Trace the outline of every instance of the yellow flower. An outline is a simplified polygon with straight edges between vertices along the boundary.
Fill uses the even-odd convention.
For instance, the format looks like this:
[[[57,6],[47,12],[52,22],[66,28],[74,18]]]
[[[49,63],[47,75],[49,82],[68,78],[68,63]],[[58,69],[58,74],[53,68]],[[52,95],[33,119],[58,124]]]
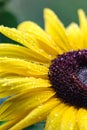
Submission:
[[[63,25],[59,19],[54,13],[54,12],[49,9],[45,9],[44,11],[45,27],[45,31],[36,24],[30,21],[26,21],[20,24],[17,29],[0,26],[0,32],[4,35],[21,44],[22,45],[17,45],[6,43],[0,44],[0,98],[8,97],[6,101],[0,105],[0,121],[5,121],[7,122],[0,126],[0,130],[21,130],[33,124],[41,121],[46,120],[45,130],[87,130],[87,70],[87,19],[84,12],[81,10],[78,11],[79,15],[80,26],[73,22],[66,29]]]

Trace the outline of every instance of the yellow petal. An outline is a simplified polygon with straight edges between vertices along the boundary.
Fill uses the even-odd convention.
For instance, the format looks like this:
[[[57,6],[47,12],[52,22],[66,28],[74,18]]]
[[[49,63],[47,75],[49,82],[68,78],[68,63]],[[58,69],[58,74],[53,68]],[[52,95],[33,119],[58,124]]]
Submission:
[[[0,130],[7,130],[14,124],[19,120],[17,119],[15,120],[9,121],[2,125],[0,125]]]
[[[87,130],[87,110],[85,109],[81,109],[83,108],[79,109],[77,117],[77,122],[78,124],[77,125],[79,130]]]
[[[16,130],[16,129],[20,130],[35,123],[40,121],[44,120],[50,111],[59,103],[58,100],[54,99],[52,99],[50,100],[44,104],[43,104],[32,111],[31,110],[31,114],[30,112],[26,117],[11,128],[10,130]]]
[[[43,49],[39,48],[39,46],[37,42],[37,41],[33,35],[29,35],[29,34],[22,31],[20,31],[14,28],[10,28],[2,26],[0,26],[0,32],[11,39],[16,41],[25,46],[28,47],[29,51],[33,53],[39,57],[45,59],[43,60],[47,61],[51,60],[50,54],[49,56]]]
[[[27,113],[26,111],[23,116],[23,113],[21,116],[21,114],[14,119],[12,120],[7,121],[2,125],[0,125],[0,130],[8,130],[9,129],[10,130],[11,127],[18,122],[25,116],[30,112]]]
[[[80,25],[81,28],[84,33],[87,32],[87,18],[85,12],[81,9],[79,9],[78,12]]]
[[[1,57],[0,58],[0,73],[3,72],[11,73],[16,74],[23,76],[30,76],[41,77],[45,77],[43,78],[47,77],[48,73],[48,68],[45,66],[38,64],[30,62],[28,62],[25,60],[13,58]]]
[[[30,77],[23,77],[19,78],[21,77],[13,78],[14,77],[10,78],[1,78],[0,81],[0,98],[2,98],[7,96],[11,96],[13,94],[18,94],[23,92],[28,91],[32,89],[33,92],[35,88],[41,88],[41,89],[46,87],[50,87],[51,85],[49,81],[49,80],[38,78],[37,79],[32,77],[28,78]]]
[[[0,72],[0,78],[21,78],[23,76],[19,76],[19,75],[6,72]]]
[[[26,32],[30,35],[30,34],[34,35],[34,36],[37,40],[41,48],[47,52],[48,53],[52,55],[56,55],[62,52],[60,49],[59,47],[58,49],[58,45],[57,47],[56,42],[55,44],[51,37],[50,35],[49,35],[36,24],[34,22],[26,21],[24,22],[20,24],[19,23],[18,30],[20,30]]]
[[[77,110],[73,107],[69,107],[65,112],[63,115],[61,122],[60,129],[61,130],[77,130],[76,118],[76,114]]]
[[[62,23],[61,22],[54,13],[54,12],[49,9],[45,9],[44,11],[45,25],[46,32],[51,35],[55,42],[63,51],[67,51],[71,49],[70,45],[68,41],[65,29]]]
[[[84,47],[84,38],[82,32],[77,24],[73,23],[71,24],[70,24],[66,30],[68,39],[69,39],[71,45],[73,50],[83,49]]]
[[[49,115],[47,119],[46,126],[45,125],[45,130],[60,130],[60,126],[61,120],[63,116],[64,113],[68,107],[68,106],[62,103],[61,102],[58,106],[57,104],[57,107],[53,109],[51,113]]]
[[[32,54],[32,50],[31,52],[28,48],[21,46],[7,43],[2,43],[4,44],[0,44],[0,57],[4,57],[17,58],[28,60],[36,61],[45,62],[44,59],[39,57],[33,53]]]
[[[28,112],[28,114],[31,110],[39,105],[41,105],[49,99],[54,95],[55,95],[55,91],[54,93],[50,88],[43,88],[41,89],[37,88],[32,91],[29,91],[28,93],[28,91],[23,93],[16,96],[14,96],[6,100],[0,107],[0,120],[3,121],[3,120],[5,121],[17,118],[18,117],[21,115],[22,116],[24,116],[24,113]]]
[[[78,9],[79,21],[80,21],[80,25],[84,38],[84,47],[87,48],[87,43],[86,45],[87,41],[87,19],[86,15],[84,11],[80,9],[79,11]]]

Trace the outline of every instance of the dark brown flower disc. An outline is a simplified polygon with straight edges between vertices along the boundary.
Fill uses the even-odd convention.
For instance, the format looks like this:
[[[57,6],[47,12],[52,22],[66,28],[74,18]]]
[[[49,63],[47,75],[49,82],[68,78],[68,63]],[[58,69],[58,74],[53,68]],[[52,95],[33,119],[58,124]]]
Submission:
[[[52,63],[49,68],[49,79],[52,85],[52,87],[56,92],[56,96],[62,100],[60,101],[62,101],[70,105],[72,105],[78,108],[83,107],[83,108],[87,108],[87,50],[85,49],[86,50],[81,50],[68,52],[61,55],[58,55],[52,62]]]

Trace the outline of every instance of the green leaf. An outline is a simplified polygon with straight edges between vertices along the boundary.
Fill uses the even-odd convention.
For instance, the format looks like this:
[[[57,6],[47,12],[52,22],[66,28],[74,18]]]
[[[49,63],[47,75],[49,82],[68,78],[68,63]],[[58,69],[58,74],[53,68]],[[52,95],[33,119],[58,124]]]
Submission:
[[[38,123],[27,128],[23,129],[24,130],[44,130],[45,122],[41,122],[39,123]]]
[[[0,125],[4,124],[6,122],[4,121],[0,121]]]

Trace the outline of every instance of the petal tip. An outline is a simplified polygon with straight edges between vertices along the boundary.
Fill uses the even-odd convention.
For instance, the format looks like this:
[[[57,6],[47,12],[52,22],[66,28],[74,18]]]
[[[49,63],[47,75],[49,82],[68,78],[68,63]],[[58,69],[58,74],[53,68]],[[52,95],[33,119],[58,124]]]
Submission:
[[[78,9],[78,14],[80,17],[84,17],[82,16],[86,17],[85,11],[82,9]]]
[[[53,15],[51,14],[55,13],[49,8],[46,8],[42,11],[44,11],[44,15],[49,14]]]

